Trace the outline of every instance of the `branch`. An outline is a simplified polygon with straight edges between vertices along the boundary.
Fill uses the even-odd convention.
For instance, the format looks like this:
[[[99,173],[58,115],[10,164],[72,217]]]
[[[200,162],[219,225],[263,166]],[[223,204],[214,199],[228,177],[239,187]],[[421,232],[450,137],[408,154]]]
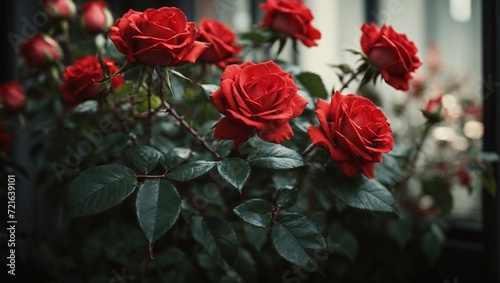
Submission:
[[[212,147],[208,144],[206,140],[192,127],[189,124],[183,117],[176,112],[166,100],[162,101],[162,105],[166,108],[167,112],[171,114],[174,118],[180,122],[182,126],[188,130],[191,134],[192,135],[209,151],[219,160],[222,159],[222,158],[218,152]]]

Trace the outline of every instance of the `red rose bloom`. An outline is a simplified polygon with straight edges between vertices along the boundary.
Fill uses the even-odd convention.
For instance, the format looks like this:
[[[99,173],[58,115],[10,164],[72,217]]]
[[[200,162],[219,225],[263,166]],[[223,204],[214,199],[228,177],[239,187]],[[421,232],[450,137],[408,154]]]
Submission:
[[[219,112],[225,115],[216,125],[214,137],[218,139],[229,139],[234,140],[236,149],[243,142],[251,137],[256,133],[262,139],[269,142],[278,143],[291,138],[294,134],[288,122],[302,113],[308,102],[297,93],[298,87],[294,82],[292,76],[284,71],[272,61],[257,64],[246,62],[240,66],[236,65],[230,65],[224,71],[221,77],[220,88],[209,96]]]
[[[92,1],[84,4],[82,8],[82,15],[81,20],[82,28],[89,34],[94,35],[108,31],[113,23],[113,17],[106,4],[104,1]]]
[[[364,24],[361,29],[362,30],[361,45],[363,52],[369,57],[371,64],[378,68],[382,76],[387,83],[398,90],[409,90],[409,81],[412,77],[411,73],[415,71],[422,64],[416,54],[417,49],[412,41],[408,40],[405,34],[400,34],[395,32],[392,27],[383,25],[380,31],[375,24],[368,25]]]
[[[195,39],[197,35],[197,31],[193,22],[187,22],[186,16],[180,9],[173,7],[164,7],[157,10],[151,9],[141,12],[130,10],[111,27],[109,36],[119,51],[125,55],[128,61],[154,66],[177,66],[195,62],[203,51],[208,47]]]
[[[71,0],[44,0],[43,2],[43,6],[45,11],[50,18],[65,19],[66,19],[70,18],[74,16],[76,12],[76,7],[73,1]]]
[[[6,152],[10,152],[11,144],[11,138],[9,134],[4,129],[2,125],[0,125],[0,151]]]
[[[35,36],[21,43],[19,49],[20,55],[24,60],[29,67],[40,68],[44,68],[52,63],[57,62],[62,58],[63,54],[61,49],[58,43],[51,37],[45,34],[41,33],[37,33]]]
[[[25,92],[22,86],[16,81],[10,81],[0,85],[0,102],[7,111],[13,112],[21,111],[24,107],[26,102],[26,97]]]
[[[340,170],[344,172],[347,176],[352,177],[362,173],[369,178],[374,178],[374,162],[382,163],[382,153],[390,152],[393,148],[394,142],[392,135],[392,131],[386,117],[381,110],[376,107],[369,99],[351,94],[346,95],[336,92],[332,97],[331,104],[319,98],[316,107],[316,112],[320,125],[318,126],[310,126],[308,130],[308,134],[313,143],[317,146],[321,146],[326,147],[329,152],[332,159],[336,161]]]
[[[88,100],[92,100],[97,98],[102,85],[99,80],[103,78],[102,70],[97,58],[94,56],[87,56],[77,61],[71,66],[67,67],[63,74],[64,82],[62,85],[63,95],[63,100],[69,104],[77,104]],[[119,68],[114,64],[114,60],[103,58],[104,63],[110,74],[118,72]],[[124,79],[120,76],[115,76],[112,80],[112,84],[113,88],[117,88],[124,83]]]
[[[264,27],[268,27],[278,32],[285,34],[302,41],[302,43],[308,47],[317,46],[315,40],[319,40],[321,37],[321,33],[311,25],[311,22],[314,18],[309,8],[304,5],[301,0],[267,0],[267,3],[260,4],[260,6],[265,12],[264,19],[260,26]]]
[[[204,62],[213,63],[222,69],[224,69],[227,65],[241,62],[241,59],[232,57],[236,55],[242,50],[242,47],[234,44],[237,38],[233,31],[227,26],[219,21],[207,19],[202,19],[199,26],[199,34],[197,40],[210,43],[209,47],[200,55],[199,60]]]

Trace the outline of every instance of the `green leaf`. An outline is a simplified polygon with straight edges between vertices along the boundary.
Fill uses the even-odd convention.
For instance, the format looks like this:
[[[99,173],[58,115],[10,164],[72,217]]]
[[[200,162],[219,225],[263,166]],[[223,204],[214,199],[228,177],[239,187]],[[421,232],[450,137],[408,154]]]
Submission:
[[[283,187],[278,190],[275,200],[277,206],[282,209],[286,209],[291,207],[292,206],[297,202],[298,198],[298,190],[295,188],[287,186],[288,187]]]
[[[210,95],[216,91],[220,88],[218,85],[212,84],[200,84],[200,85],[204,91],[207,96],[209,96]]]
[[[453,197],[450,191],[450,184],[443,178],[439,176],[432,176],[422,180],[423,193],[432,197],[436,205],[443,213],[448,214],[450,213],[453,207]]]
[[[383,162],[375,164],[375,178],[380,182],[385,185],[389,186],[394,184],[401,180],[403,173],[401,163],[400,163],[402,156],[397,155],[391,151],[391,153],[383,154]]]
[[[239,35],[240,39],[244,40],[248,40],[257,45],[257,44],[261,44],[265,42],[269,37],[269,35],[261,32],[254,31],[250,31]]]
[[[479,156],[482,161],[491,162],[491,163],[499,161],[499,155],[497,153],[493,152],[480,152]]]
[[[136,202],[136,212],[141,228],[149,242],[151,244],[160,238],[166,231],[170,229],[177,219],[179,215],[181,206],[181,200],[176,189],[169,181],[157,179],[151,179],[145,181],[138,190]]]
[[[273,225],[271,234],[274,247],[280,255],[288,261],[299,266],[304,266],[315,263],[314,251],[326,251],[326,244],[324,239],[312,222],[306,217],[300,214],[294,213],[281,213],[276,218],[276,223]]]
[[[138,145],[130,150],[129,154],[129,158],[136,168],[140,171],[147,174],[153,170],[160,162],[164,158],[162,153],[150,146],[146,145]]]
[[[201,176],[205,174],[213,168],[216,164],[216,162],[202,161],[192,161],[174,168],[168,175],[169,178],[178,181],[188,181],[196,178]]]
[[[130,169],[121,165],[112,164],[110,165],[105,165],[92,168],[80,174],[70,185],[67,197],[67,203],[65,219],[76,217],[89,215],[98,213],[108,209],[120,203],[133,192],[137,184],[135,172]]]
[[[238,243],[236,234],[230,225],[220,218],[208,216],[200,217],[202,216],[193,216],[191,224],[191,230],[193,238],[205,248],[215,259],[221,266],[226,268],[232,265],[236,259],[238,254]]]
[[[162,161],[162,166],[166,169],[170,169],[180,164],[187,159],[188,159],[191,154],[191,150],[188,148],[172,148],[167,151],[167,152],[164,159]]]
[[[420,242],[422,250],[431,264],[434,264],[439,257],[444,243],[445,238],[444,234],[442,230],[438,225],[434,223],[431,227],[431,229],[424,234]]]
[[[398,244],[401,249],[404,249],[406,245],[411,238],[413,233],[412,228],[412,224],[411,220],[408,216],[404,216],[400,219],[396,219],[390,220],[387,224],[387,230],[390,237],[394,239]]]
[[[267,242],[268,236],[268,230],[265,228],[261,228],[251,225],[245,225],[243,229],[247,240],[250,244],[253,247],[258,251],[260,251],[263,245]]]
[[[229,159],[224,159],[217,164],[217,168],[221,176],[226,180],[232,185],[240,190],[242,189],[244,184],[248,178],[250,174],[250,167],[248,163],[244,160],[237,158],[227,158]]]
[[[297,152],[293,150],[280,145],[273,145],[261,149],[257,149],[250,153],[247,160],[251,165],[264,168],[273,169],[290,169],[299,167],[304,166],[304,162],[301,156]]]
[[[270,204],[264,200],[258,199],[252,199],[243,203],[238,206],[233,210],[235,214],[239,216],[240,218],[248,223],[258,227],[263,227],[267,226],[271,222],[272,216],[272,209]]]
[[[258,282],[257,277],[257,271],[256,264],[250,253],[246,250],[242,248],[239,248],[237,258],[234,263],[233,267],[236,271],[242,281],[240,282],[250,283],[254,283]],[[233,282],[235,281],[230,281]]]
[[[324,84],[321,77],[318,75],[314,73],[308,72],[304,72],[300,74],[296,76],[296,77],[302,86],[303,85],[305,88],[310,94],[313,97],[326,99],[328,97],[328,93]]]
[[[350,231],[336,227],[332,227],[329,231],[328,242],[331,247],[333,253],[339,254],[344,256],[352,262],[354,262],[356,256],[358,252],[359,246],[358,241],[354,235]]]
[[[356,208],[375,211],[388,212],[399,214],[396,201],[390,192],[379,182],[373,179],[369,179],[362,174],[352,178],[348,177],[338,170],[333,170],[331,168],[325,172],[325,179],[330,192],[334,194],[340,201],[349,206]]]

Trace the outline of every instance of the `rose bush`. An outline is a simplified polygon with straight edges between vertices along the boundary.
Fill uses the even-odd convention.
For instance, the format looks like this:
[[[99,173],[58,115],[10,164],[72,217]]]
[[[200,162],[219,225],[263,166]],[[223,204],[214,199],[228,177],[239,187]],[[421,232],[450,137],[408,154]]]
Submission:
[[[26,103],[26,96],[24,90],[22,86],[19,82],[15,81],[10,81],[0,85],[0,103],[7,111],[14,112],[21,111],[24,107]]]
[[[463,124],[457,127],[462,144],[434,139],[433,128],[440,123],[479,121],[480,106],[468,100],[449,97],[460,92],[457,81],[442,87],[425,77],[408,86],[418,86],[418,95],[400,95],[407,100],[379,94],[374,82],[379,75],[389,74],[388,83],[401,89],[418,63],[414,47],[405,36],[391,32],[391,27],[365,26],[361,42],[369,49],[349,50],[357,63],[332,65],[339,80],[306,70],[271,52],[277,40],[281,50],[290,37],[295,44],[300,40],[307,46],[319,44],[320,32],[311,25],[313,16],[302,0],[269,0],[261,6],[265,15],[238,35],[222,22],[206,18],[199,23],[199,32],[179,8],[169,7],[139,11],[129,10],[111,26],[108,39],[103,40],[110,18],[102,2],[86,2],[79,17],[49,21],[45,35],[36,37],[23,45],[21,55],[29,68],[22,68],[17,79],[24,87],[27,100],[24,108],[20,91],[0,93],[0,175],[32,178],[39,190],[25,190],[19,181],[19,191],[36,193],[27,201],[20,195],[19,204],[37,203],[29,210],[44,217],[34,217],[34,232],[19,234],[33,245],[20,245],[16,262],[20,272],[27,262],[30,272],[21,282],[109,282],[113,281],[170,282],[404,282],[429,270],[443,245],[446,219],[452,208],[451,188],[456,184],[472,188],[480,177],[492,193],[496,188],[490,163],[497,155],[478,151],[480,142],[462,134]],[[463,117],[443,116],[441,122],[420,115],[451,109]],[[68,31],[79,32],[77,18],[88,33],[103,33],[94,38],[69,35]],[[424,105],[438,93],[447,93],[443,104]],[[451,78],[434,69],[428,74],[432,79]],[[26,171],[17,162],[18,156],[30,160]],[[432,148],[444,149],[438,154],[421,154]],[[227,8],[235,3],[215,1]],[[456,150],[465,143],[471,145],[466,150]],[[331,81],[336,92],[326,90]],[[345,89],[352,89],[353,94],[342,95]],[[12,135],[14,150],[9,151]]]
[[[201,62],[213,63],[223,70],[228,64],[240,63],[241,59],[234,57],[242,51],[242,46],[236,45],[237,36],[235,34],[228,26],[216,20],[206,19],[201,19],[199,26],[199,34],[197,40],[211,44],[205,49],[199,58]]]
[[[180,9],[173,7],[164,7],[157,10],[153,9],[148,9],[143,12],[138,12],[131,9],[121,18],[117,20],[110,30],[109,36],[119,51],[125,55],[126,59],[130,62],[154,66],[177,66],[195,62],[203,51],[208,47],[206,45],[196,40],[197,32],[194,22],[188,22],[185,15]]]
[[[395,32],[391,26],[383,25],[380,29],[373,23],[369,25],[365,24],[362,27],[361,47],[363,51],[368,57],[370,61],[379,71],[385,81],[396,89],[405,91],[409,89],[409,81],[412,77],[412,73],[422,64],[417,56],[417,49],[412,41],[409,40],[406,35]]]
[[[87,56],[78,60],[72,65],[66,68],[65,72],[63,73],[64,83],[62,84],[63,98],[63,102],[70,104],[77,104],[89,100],[95,99],[100,95],[105,95],[107,90],[101,91],[103,83],[99,82],[104,76],[102,69],[97,57],[93,56]],[[103,58],[104,66],[109,74],[113,74],[118,72],[118,68],[111,59]],[[114,76],[111,81],[111,85],[114,90],[124,83],[124,79],[120,76]]]
[[[336,161],[340,170],[350,177],[353,177],[361,173],[365,175],[369,178],[374,178],[374,167],[375,163],[382,163],[382,153],[386,153],[391,151],[394,144],[394,140],[392,136],[392,131],[385,115],[368,99],[351,94],[346,95],[336,92],[332,97],[331,104],[319,98],[316,107],[316,113],[321,126],[309,126],[308,133],[313,143],[317,146],[321,146],[326,147],[329,152],[332,159]]]
[[[20,44],[19,50],[21,58],[25,61],[25,63],[31,67],[38,68],[44,68],[56,62],[60,61],[63,55],[62,50],[57,41],[48,35],[41,33],[37,33],[36,35]]]
[[[308,102],[297,93],[298,88],[290,74],[285,72],[272,61],[257,64],[246,62],[240,66],[232,65],[227,67],[221,77],[221,88],[209,96],[218,111],[226,116],[218,122],[213,136],[218,139],[230,139],[234,141],[236,149],[244,141],[256,134],[265,141],[277,143],[290,139],[294,134],[289,124],[290,120],[301,114]]]
[[[285,34],[299,40],[308,47],[317,46],[316,40],[321,39],[321,32],[314,27],[312,25],[313,16],[310,10],[302,1],[296,0],[267,0],[267,2],[259,5],[265,12],[264,19],[260,25],[263,27],[267,27],[277,32]]]
[[[91,1],[85,3],[82,8],[82,12],[81,23],[83,30],[87,32],[88,34],[95,35],[100,33],[107,32],[113,23],[113,17],[107,6],[107,4],[103,1]]]

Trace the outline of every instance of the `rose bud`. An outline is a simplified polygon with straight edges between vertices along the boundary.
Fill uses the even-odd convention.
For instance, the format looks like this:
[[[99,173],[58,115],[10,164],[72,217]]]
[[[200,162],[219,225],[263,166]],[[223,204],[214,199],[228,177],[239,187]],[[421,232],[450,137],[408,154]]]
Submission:
[[[91,35],[96,35],[102,33],[107,32],[113,23],[113,17],[107,6],[107,4],[103,1],[92,1],[84,4],[82,11],[81,24],[84,31]]]
[[[22,86],[16,81],[10,81],[0,85],[0,102],[7,111],[13,112],[21,111],[24,107],[26,102],[26,97],[25,92]]]
[[[11,138],[9,134],[9,133],[6,132],[2,125],[0,125],[0,151],[8,153],[9,151],[10,153],[11,145]]]
[[[61,48],[55,39],[45,34],[41,33],[37,33],[34,37],[25,41],[20,44],[20,55],[24,60],[29,67],[40,68],[44,68],[53,63],[60,61],[63,55]]]
[[[77,104],[89,100],[95,100],[99,95],[103,95],[100,91],[103,83],[99,82],[103,77],[102,69],[97,57],[93,56],[87,56],[78,60],[71,66],[67,67],[63,75],[64,81],[62,85],[63,97],[63,101],[68,104]],[[110,74],[117,73],[119,69],[114,63],[114,60],[103,58],[105,66]],[[124,83],[124,79],[120,76],[114,76],[111,81],[111,86],[115,89],[122,85]]]
[[[142,12],[130,10],[114,23],[110,29],[109,36],[115,45],[118,51],[124,54],[129,62],[161,67],[177,66],[195,62],[203,51],[208,47],[204,44],[195,40],[198,33],[193,22],[187,22],[186,16],[180,9],[173,7],[162,7],[157,10],[149,8]]]
[[[43,3],[43,7],[49,18],[56,19],[68,19],[72,17],[76,14],[76,7],[73,1],[71,0],[44,0]]]
[[[280,143],[285,140],[289,140],[293,136],[293,132],[289,122],[302,113],[308,102],[298,94],[298,88],[290,74],[284,71],[272,61],[255,64],[248,61],[241,65],[229,65],[224,71],[221,77],[220,88],[210,95],[212,102],[219,112],[226,116],[217,123],[213,138],[234,140],[236,150],[241,143],[247,140],[256,134],[263,140],[274,143]]]
[[[430,124],[431,123],[438,123],[442,121],[444,116],[443,114],[442,99],[443,95],[440,95],[440,96],[434,99],[429,100],[424,110],[422,110],[423,114]]]
[[[380,31],[375,24],[368,25],[364,24],[361,29],[362,30],[361,45],[363,51],[368,57],[371,64],[377,68],[386,82],[397,90],[409,90],[409,85],[408,81],[412,78],[411,74],[422,64],[417,56],[417,49],[412,41],[408,40],[405,34],[400,34],[395,32],[392,27],[383,25]]]
[[[457,173],[459,179],[461,184],[465,186],[469,186],[471,183],[472,179],[471,175],[466,169],[462,168],[460,168]]]
[[[241,60],[232,56],[239,54],[243,47],[235,44],[237,38],[234,32],[227,26],[219,21],[207,19],[202,19],[199,25],[199,34],[197,40],[204,42],[210,43],[209,47],[199,56],[199,61],[216,64],[219,68],[223,69],[230,64],[239,63]]]
[[[391,128],[384,113],[373,104],[369,99],[352,94],[344,95],[336,91],[331,100],[331,104],[319,98],[316,107],[316,112],[320,125],[318,126],[310,126],[308,130],[308,134],[314,145],[324,147],[328,150],[332,159],[337,162],[339,169],[349,177],[353,177],[361,173],[365,175],[369,178],[374,178],[374,164],[382,162],[382,153],[390,152],[393,149],[394,141]]]
[[[314,18],[309,8],[304,5],[301,0],[267,0],[267,3],[260,4],[260,8],[265,11],[264,19],[260,26],[270,28],[275,31],[292,37],[293,38],[301,40],[303,44],[308,47],[317,46],[316,40],[321,39],[321,32],[311,25],[312,20]]]

